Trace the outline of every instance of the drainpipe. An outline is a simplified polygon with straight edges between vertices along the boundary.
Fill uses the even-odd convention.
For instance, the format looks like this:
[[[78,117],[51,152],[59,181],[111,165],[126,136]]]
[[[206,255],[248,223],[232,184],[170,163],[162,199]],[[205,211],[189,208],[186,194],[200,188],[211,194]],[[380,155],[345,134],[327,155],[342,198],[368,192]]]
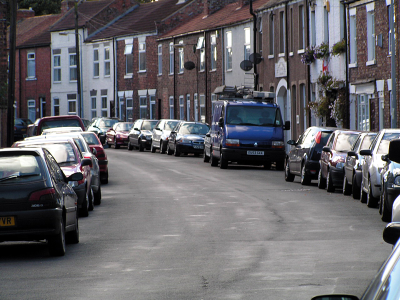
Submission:
[[[307,0],[305,0],[306,22],[306,46],[307,48],[310,44],[310,30],[309,26],[310,22],[309,9],[309,1]],[[306,76],[308,85],[307,90],[308,90],[307,99],[307,104],[310,103],[311,99],[311,82],[310,65],[307,65],[307,74]],[[308,124],[310,127],[311,123],[311,113],[309,113],[308,116]]]
[[[258,80],[257,67],[255,54],[256,52],[256,46],[257,28],[257,17],[255,13],[253,11],[253,5],[252,7],[253,0],[250,0],[250,4],[249,9],[250,7],[250,13],[253,17],[253,50],[254,56],[253,54],[254,63],[253,61],[254,73],[254,90],[257,91],[258,89]]]
[[[118,68],[117,59],[116,48],[117,50],[116,44],[116,40],[114,36],[112,40],[113,50],[113,61],[114,67],[113,86],[114,90],[113,92],[114,96],[115,110],[115,117],[119,117],[121,119],[121,115],[122,115],[119,109],[120,105],[119,106],[118,87],[118,79],[117,81],[118,72],[117,74]],[[121,120],[123,121],[125,121],[126,120]]]
[[[392,88],[392,94],[391,107],[392,113],[391,124],[391,128],[397,128],[397,116],[396,83],[396,67],[395,46],[395,42],[394,29],[395,31],[394,12],[395,14],[394,7],[395,1],[391,0],[390,11],[390,26],[391,30],[390,34],[391,46],[391,66]]]
[[[349,67],[348,69],[349,61],[349,49],[348,40],[347,21],[347,12],[349,8],[349,4],[344,3],[345,7],[344,12],[344,29],[345,27],[344,36],[346,48],[345,56],[345,60],[346,70],[345,68],[346,74],[346,99],[350,104],[350,100],[349,83]],[[348,122],[348,128],[352,127],[351,126],[350,118],[350,113],[349,111]],[[347,4],[347,8],[346,10],[346,6]]]

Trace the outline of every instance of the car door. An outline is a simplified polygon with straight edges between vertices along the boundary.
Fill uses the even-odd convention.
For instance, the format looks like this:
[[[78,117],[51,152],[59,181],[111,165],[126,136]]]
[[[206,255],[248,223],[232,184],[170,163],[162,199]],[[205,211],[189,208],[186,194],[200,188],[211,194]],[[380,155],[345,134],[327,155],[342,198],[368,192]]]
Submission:
[[[322,151],[321,156],[320,163],[321,173],[324,179],[325,177],[326,179],[328,170],[328,165],[330,160],[331,154],[330,152]],[[338,133],[337,132],[333,132],[330,137],[327,143],[326,147],[328,147],[331,149],[332,149],[334,142]]]
[[[168,141],[168,143],[170,150],[174,151],[175,149],[175,144],[177,135],[183,122],[182,122],[177,126],[175,127],[173,131],[171,131]]]
[[[304,132],[300,136],[294,148],[291,152],[292,157],[290,159],[291,163],[290,168],[291,172],[295,173],[296,174],[300,174],[301,165],[303,142],[308,133],[309,133],[310,129],[309,129]]]
[[[107,130],[106,134],[106,138],[107,142],[111,144],[112,142],[113,144],[115,135],[118,125],[119,124],[114,124],[113,127],[108,130]]]
[[[130,143],[135,147],[139,147],[138,138],[140,134],[140,130],[143,120],[139,119],[141,120],[136,120],[130,132],[129,137]]]
[[[163,132],[164,128],[166,122],[164,121],[160,121],[155,127],[153,130],[152,135],[152,143],[157,146],[159,145],[161,136]]]

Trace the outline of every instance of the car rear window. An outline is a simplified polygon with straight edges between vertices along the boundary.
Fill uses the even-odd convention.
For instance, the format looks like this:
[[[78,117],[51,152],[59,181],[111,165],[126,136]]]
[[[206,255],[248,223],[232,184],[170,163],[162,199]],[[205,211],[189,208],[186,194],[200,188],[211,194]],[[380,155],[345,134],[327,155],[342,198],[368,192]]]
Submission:
[[[42,173],[40,168],[39,157],[32,155],[18,155],[12,156],[6,155],[8,156],[0,156],[0,183],[19,182],[28,182],[37,180],[42,177]]]
[[[398,133],[385,133],[382,138],[380,142],[377,150],[377,154],[387,154],[388,152],[388,150],[389,144],[392,139],[396,139],[400,138],[400,132]]]
[[[338,151],[350,151],[358,136],[358,133],[340,133],[338,136],[335,149]]]
[[[81,127],[81,125],[79,121],[75,119],[63,119],[61,120],[49,120],[43,121],[41,126],[39,134],[41,134],[43,130],[51,128],[62,127]]]
[[[95,135],[96,134],[82,134],[82,135],[88,144],[89,145],[100,145],[100,143],[98,139]]]
[[[167,121],[165,124],[165,130],[167,130],[172,131],[176,126],[179,122],[180,121]]]
[[[153,130],[155,127],[157,123],[157,121],[144,121],[142,126],[142,130]]]

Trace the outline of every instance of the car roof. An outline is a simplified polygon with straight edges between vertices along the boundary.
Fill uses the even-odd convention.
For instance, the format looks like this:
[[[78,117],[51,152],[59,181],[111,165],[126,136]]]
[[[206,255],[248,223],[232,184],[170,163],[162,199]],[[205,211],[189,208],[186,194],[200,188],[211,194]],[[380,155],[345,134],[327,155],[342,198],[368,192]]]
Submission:
[[[41,155],[43,155],[43,149],[40,147],[28,147],[30,148],[23,147],[17,148],[19,147],[13,148],[7,147],[9,148],[6,148],[0,149],[0,153],[9,152],[15,153],[22,152],[33,152],[37,153]]]

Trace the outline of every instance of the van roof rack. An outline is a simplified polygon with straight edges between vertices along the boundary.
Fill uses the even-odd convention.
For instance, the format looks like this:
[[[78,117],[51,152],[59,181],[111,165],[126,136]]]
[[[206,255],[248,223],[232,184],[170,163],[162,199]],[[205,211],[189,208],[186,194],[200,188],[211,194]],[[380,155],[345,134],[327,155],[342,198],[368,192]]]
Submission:
[[[221,99],[232,98],[240,98],[248,100],[260,101],[264,101],[268,102],[273,103],[275,98],[276,94],[272,92],[258,91],[251,90],[243,86],[238,88],[235,86],[231,86],[221,85],[223,86],[219,86],[214,90],[214,94],[219,95],[220,100]]]

